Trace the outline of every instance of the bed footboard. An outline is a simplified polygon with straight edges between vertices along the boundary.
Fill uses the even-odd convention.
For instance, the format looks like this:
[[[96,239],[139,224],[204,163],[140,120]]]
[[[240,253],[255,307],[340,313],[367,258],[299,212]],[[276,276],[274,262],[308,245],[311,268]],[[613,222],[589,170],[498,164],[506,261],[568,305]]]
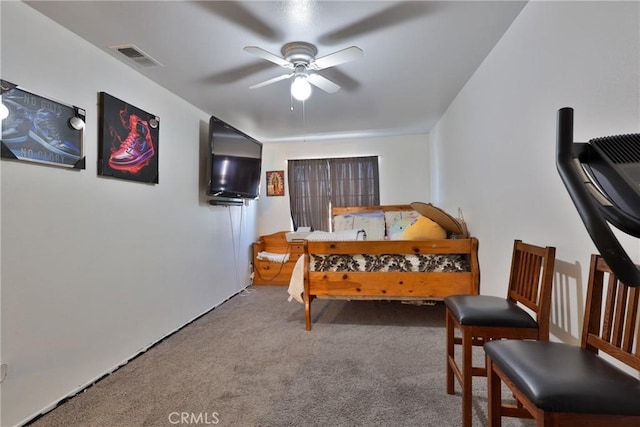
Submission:
[[[305,249],[305,259],[304,298],[306,329],[311,330],[311,302],[316,298],[360,299],[440,300],[450,295],[459,294],[479,294],[478,239],[473,238],[426,241],[360,241],[338,242],[307,242]],[[449,257],[464,260],[464,267],[449,260]],[[404,256],[412,257],[410,261],[405,260]]]

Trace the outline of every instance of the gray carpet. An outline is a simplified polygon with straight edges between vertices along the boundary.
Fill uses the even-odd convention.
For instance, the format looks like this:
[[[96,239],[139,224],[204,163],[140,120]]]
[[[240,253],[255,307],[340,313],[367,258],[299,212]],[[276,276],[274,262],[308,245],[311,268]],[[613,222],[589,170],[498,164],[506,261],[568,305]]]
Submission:
[[[434,306],[417,306],[397,302],[317,300],[312,304],[313,329],[308,333],[304,327],[304,312],[301,304],[286,301],[286,289],[282,287],[253,287],[228,301],[89,388],[33,422],[32,426],[160,426],[189,425],[260,426],[459,426],[461,418],[459,388],[456,396],[445,394],[444,308],[441,303]],[[486,426],[486,406],[485,379],[476,379],[474,383],[474,426]],[[532,426],[531,421],[505,420],[504,426]]]

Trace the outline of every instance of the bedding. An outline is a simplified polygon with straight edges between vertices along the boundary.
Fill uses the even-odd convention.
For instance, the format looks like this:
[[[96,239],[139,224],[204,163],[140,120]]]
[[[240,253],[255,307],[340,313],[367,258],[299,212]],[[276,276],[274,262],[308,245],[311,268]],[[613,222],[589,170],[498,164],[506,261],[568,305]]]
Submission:
[[[460,272],[469,271],[469,264],[463,255],[405,254],[331,254],[327,255],[311,255],[309,272],[339,272],[343,271],[356,272],[387,272],[391,271],[414,272]]]
[[[256,257],[259,260],[265,260],[276,263],[285,263],[288,261],[289,257],[289,253],[282,254],[278,253],[273,253],[265,251],[259,251]]]
[[[467,272],[471,269],[467,257],[463,255],[405,254],[378,254],[374,255],[360,254],[330,254],[326,255],[310,255],[309,272],[436,272]],[[305,255],[302,255],[295,264],[288,290],[288,301],[296,300],[303,305]]]
[[[363,230],[366,240],[379,240],[384,239],[386,230],[384,213],[381,211],[373,211],[357,214],[347,214],[337,215],[333,217],[333,230],[338,233],[346,231],[357,230]]]
[[[346,230],[333,232],[319,231],[314,231],[306,236],[305,240],[310,241],[346,241],[365,240],[366,234],[364,230],[352,229],[354,230]]]
[[[385,233],[385,226],[384,215],[382,211],[378,211],[376,212],[357,214],[354,215],[353,228],[364,230],[366,238],[366,240],[380,240],[384,239]]]
[[[288,295],[289,293],[288,301],[290,302],[294,299],[303,305],[304,303],[303,295],[304,291],[304,277],[305,255],[301,255],[294,266],[291,278],[288,289]]]

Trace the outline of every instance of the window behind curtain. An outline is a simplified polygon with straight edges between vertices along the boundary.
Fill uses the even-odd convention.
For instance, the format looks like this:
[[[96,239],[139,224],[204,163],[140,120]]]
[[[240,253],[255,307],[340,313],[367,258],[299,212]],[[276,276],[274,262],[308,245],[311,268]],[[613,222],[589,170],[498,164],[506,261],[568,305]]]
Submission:
[[[369,157],[345,158],[338,158],[328,159],[331,182],[331,200],[332,206],[366,206],[379,205],[379,181],[378,156],[371,156]]]
[[[288,177],[291,211],[294,230],[301,226],[310,227],[315,230],[329,230],[326,208],[330,203],[330,185],[328,164],[326,159],[310,159],[306,160],[288,160]]]
[[[377,156],[364,157],[322,159],[288,160],[288,177],[291,212],[294,230],[301,226],[310,227],[314,230],[320,230],[329,231],[331,224],[330,215],[332,206],[364,206],[379,205],[379,173]]]

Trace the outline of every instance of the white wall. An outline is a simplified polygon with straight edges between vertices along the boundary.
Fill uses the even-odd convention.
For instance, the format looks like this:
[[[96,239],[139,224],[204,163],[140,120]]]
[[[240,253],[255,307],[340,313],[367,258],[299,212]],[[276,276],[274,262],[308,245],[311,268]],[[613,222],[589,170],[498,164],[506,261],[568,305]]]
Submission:
[[[536,244],[557,246],[557,255],[552,332],[560,339],[575,342],[578,338],[582,320],[589,256],[596,251],[555,168],[556,111],[561,107],[575,108],[575,141],[587,141],[593,137],[639,132],[640,2],[534,2],[529,3],[457,97],[431,134],[432,165],[437,175],[433,192],[444,208],[463,207],[470,230],[480,240],[481,294],[504,295],[513,240],[517,238]],[[637,241],[624,235],[623,242],[632,257],[638,258]]]
[[[1,251],[1,361],[8,364],[9,374],[2,386],[2,426],[16,425],[40,413],[45,408],[107,372],[175,329],[225,300],[248,284],[249,245],[257,237],[256,203],[241,207],[211,207],[203,197],[203,152],[209,115],[190,105],[31,9],[22,2],[1,2],[2,77],[40,95],[83,107],[88,111],[85,138],[86,170],[77,171],[5,160],[0,162],[2,222]],[[160,117],[159,156],[159,185],[97,177],[98,94],[102,90]]]
[[[259,231],[261,235],[284,230],[292,230],[288,186],[287,160],[379,155],[380,193],[380,202],[385,205],[394,204],[405,204],[415,201],[430,201],[429,160],[429,136],[425,134],[389,137],[340,139],[320,141],[266,143],[263,147],[263,171],[285,170],[285,197],[267,197],[263,195],[259,201]],[[263,182],[263,188],[267,184]]]

